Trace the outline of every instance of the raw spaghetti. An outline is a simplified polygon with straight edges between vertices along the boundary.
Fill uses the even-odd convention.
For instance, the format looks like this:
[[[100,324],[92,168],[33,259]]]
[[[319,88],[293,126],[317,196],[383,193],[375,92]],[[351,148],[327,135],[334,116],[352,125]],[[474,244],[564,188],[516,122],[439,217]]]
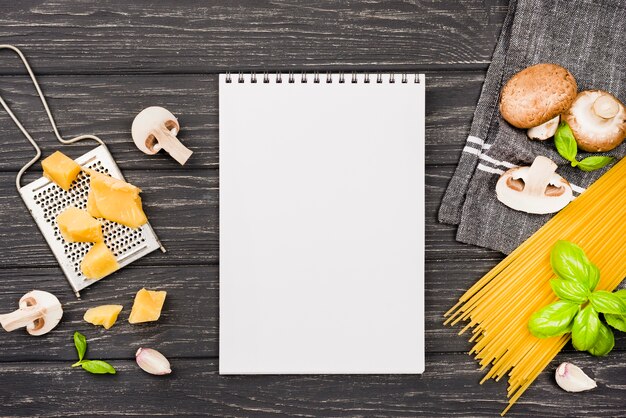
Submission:
[[[479,362],[481,370],[491,367],[480,383],[492,378],[497,381],[507,374],[509,382],[508,393],[509,403],[502,413],[506,413],[571,338],[569,334],[540,340],[529,333],[527,326],[528,320],[534,312],[558,299],[551,289],[549,281],[555,277],[550,265],[550,250],[557,240],[572,241],[583,249],[590,260],[599,267],[601,275],[597,289],[613,291],[626,275],[626,158],[624,158],[470,288],[446,314],[445,324],[455,325],[461,321],[469,321],[459,333],[472,329],[470,341],[475,343],[471,351]]]

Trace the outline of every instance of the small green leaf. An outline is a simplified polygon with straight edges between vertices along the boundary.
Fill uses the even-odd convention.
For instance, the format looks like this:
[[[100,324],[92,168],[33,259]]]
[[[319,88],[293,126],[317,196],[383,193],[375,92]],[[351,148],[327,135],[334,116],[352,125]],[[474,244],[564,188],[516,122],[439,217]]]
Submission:
[[[587,286],[590,292],[594,291],[600,279],[600,272],[598,267],[593,263],[589,260],[587,267]]]
[[[73,338],[76,349],[79,359],[79,361],[82,361],[84,357],[87,348],[87,344],[85,336],[79,332],[75,332]]]
[[[622,289],[615,291],[614,294],[616,295],[626,302],[626,289]]]
[[[604,290],[600,290],[592,293],[589,297],[590,302],[596,311],[607,314],[626,315],[626,302],[621,299],[618,295]]]
[[[614,159],[613,157],[601,156],[590,156],[578,162],[577,166],[580,169],[587,172],[599,169],[604,167],[613,161]]]
[[[545,307],[534,313],[531,317],[528,323],[528,329],[533,335],[539,338],[547,338],[562,335],[569,332],[572,321],[579,311],[579,304],[566,301],[560,300]]]
[[[83,362],[82,361],[81,365],[83,369],[93,374],[116,374],[115,368],[108,363],[104,361],[98,360],[87,360]]]
[[[590,285],[588,278],[592,273],[592,267],[588,267],[591,263],[586,256],[583,250],[575,244],[568,241],[558,240],[551,250],[550,259],[551,265],[554,272],[557,276],[563,279],[575,281],[582,283],[588,286]]]
[[[586,351],[594,346],[599,335],[601,322],[597,313],[592,306],[588,305],[574,318],[572,329],[572,342],[576,350],[582,351]]]
[[[600,323],[599,333],[595,344],[588,350],[591,355],[598,356],[604,356],[608,354],[613,348],[615,344],[615,340],[614,335],[611,329]]]
[[[572,162],[574,167],[575,158],[577,153],[577,144],[575,138],[571,129],[566,122],[561,122],[558,127],[555,134],[554,138],[554,142],[557,150],[561,156],[567,160]]]
[[[560,279],[552,279],[550,284],[555,294],[561,299],[581,304],[587,301],[588,299],[589,292],[586,284],[575,281]]]
[[[620,331],[625,332],[626,332],[626,316],[624,315],[605,314],[604,316],[608,324],[612,327]]]

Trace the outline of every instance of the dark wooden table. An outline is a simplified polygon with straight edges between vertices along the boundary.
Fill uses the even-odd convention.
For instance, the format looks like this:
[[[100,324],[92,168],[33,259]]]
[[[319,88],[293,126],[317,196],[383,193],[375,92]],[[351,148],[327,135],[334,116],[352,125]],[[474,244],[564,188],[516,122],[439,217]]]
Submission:
[[[42,338],[28,337],[24,331],[0,334],[0,416],[113,415],[194,415],[409,416],[496,415],[506,406],[505,382],[477,385],[482,375],[466,352],[470,344],[442,325],[442,315],[468,286],[502,258],[499,253],[454,242],[454,228],[436,223],[438,203],[460,155],[494,45],[507,9],[506,0],[355,1],[179,0],[171,2],[134,1],[19,1],[4,1],[0,18],[0,42],[20,46],[30,59],[65,137],[91,132],[104,138],[128,180],[142,188],[146,212],[168,252],[155,252],[85,291],[81,301],[75,299],[52,255],[14,188],[15,173],[34,153],[5,113],[0,111],[1,142],[0,175],[1,244],[0,311],[13,311],[20,296],[34,288],[57,293],[65,308],[64,320],[58,328]],[[279,376],[219,377],[218,373],[218,73],[223,71],[268,70],[316,70],[426,71],[427,77],[427,187],[426,316],[427,368],[423,376]],[[598,359],[566,349],[513,408],[508,416],[626,415],[626,340],[622,336],[608,358]],[[163,154],[149,159],[135,148],[129,136],[132,119],[142,108],[160,104],[178,115],[183,128],[181,137],[196,153],[183,168]],[[0,91],[48,154],[58,148],[33,89],[14,55],[3,51],[0,69]],[[169,292],[161,321],[134,327],[126,322],[135,291],[144,286]],[[585,394],[567,394],[554,384],[553,373],[558,362],[568,360],[581,365],[598,380],[599,389]],[[71,338],[77,329],[90,339],[89,357],[108,359],[120,372],[114,376],[96,376],[69,367],[76,357]],[[140,345],[157,348],[170,358],[174,371],[169,377],[153,377],[136,368],[134,352]],[[116,302],[126,306],[117,324],[109,331],[85,323],[81,318],[88,307]],[[92,147],[78,145],[63,150],[74,158]]]

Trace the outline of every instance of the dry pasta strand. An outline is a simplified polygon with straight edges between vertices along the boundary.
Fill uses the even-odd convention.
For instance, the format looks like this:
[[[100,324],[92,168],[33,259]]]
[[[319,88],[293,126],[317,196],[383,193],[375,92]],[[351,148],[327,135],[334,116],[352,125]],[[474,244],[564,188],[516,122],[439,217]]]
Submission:
[[[569,335],[544,339],[535,338],[528,330],[527,324],[531,314],[557,299],[548,283],[554,276],[550,264],[549,256],[552,246],[559,240],[569,240],[582,247],[589,259],[597,265],[602,274],[597,289],[613,291],[626,276],[626,220],[626,158],[624,158],[484,276],[474,284],[445,315],[445,324],[454,325],[463,321],[468,321],[458,334],[472,330],[470,341],[474,344],[469,354],[474,355],[482,369],[491,367],[480,383],[490,379],[498,380],[508,374],[508,405],[502,412],[502,416],[506,413],[567,343],[571,339]]]

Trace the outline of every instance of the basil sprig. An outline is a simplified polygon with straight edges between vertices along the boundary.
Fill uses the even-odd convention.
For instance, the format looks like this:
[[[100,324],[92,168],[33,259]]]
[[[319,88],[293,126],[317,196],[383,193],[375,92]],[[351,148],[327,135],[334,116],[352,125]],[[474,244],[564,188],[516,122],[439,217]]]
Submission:
[[[73,338],[76,349],[79,359],[76,363],[72,364],[72,367],[76,367],[80,366],[89,373],[96,374],[116,374],[115,368],[105,361],[99,360],[88,360],[84,358],[87,348],[87,342],[85,336],[79,332],[75,332]]]
[[[602,322],[600,314],[604,316],[607,324],[618,330],[626,332],[626,289],[612,293],[604,290],[596,290],[600,277],[600,272],[596,265],[591,262],[580,247],[568,241],[559,241],[553,246],[550,256],[550,260],[553,271],[557,277],[550,282],[551,287],[560,300],[549,305],[534,313],[529,320],[528,329],[537,338],[548,338],[563,335],[571,332],[573,346],[580,351],[586,351],[595,356],[604,356],[612,350],[615,342],[613,331]]]
[[[554,143],[559,154],[564,158],[570,162],[572,167],[578,167],[580,170],[588,172],[602,168],[613,161],[613,157],[603,156],[593,156],[587,157],[579,161],[576,158],[578,151],[577,144],[572,130],[566,122],[561,122],[556,131],[554,138]]]

